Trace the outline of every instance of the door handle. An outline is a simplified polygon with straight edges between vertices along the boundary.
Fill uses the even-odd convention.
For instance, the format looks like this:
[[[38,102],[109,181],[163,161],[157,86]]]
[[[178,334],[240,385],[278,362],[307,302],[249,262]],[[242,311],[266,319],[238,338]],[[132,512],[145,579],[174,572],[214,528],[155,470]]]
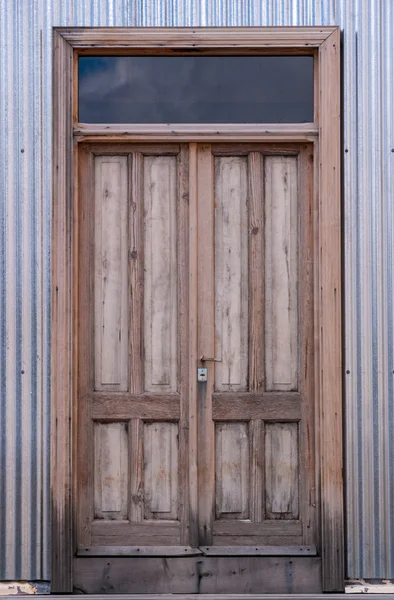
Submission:
[[[203,362],[222,362],[222,359],[211,357],[207,357],[203,355],[200,357],[200,361]]]

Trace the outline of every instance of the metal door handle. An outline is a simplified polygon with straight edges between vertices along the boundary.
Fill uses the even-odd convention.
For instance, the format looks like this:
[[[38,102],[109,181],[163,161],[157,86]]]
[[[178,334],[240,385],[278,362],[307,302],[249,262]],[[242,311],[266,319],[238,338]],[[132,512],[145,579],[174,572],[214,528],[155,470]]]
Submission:
[[[220,359],[212,357],[205,357],[203,354],[200,358],[200,361],[203,362],[222,362],[222,359]]]

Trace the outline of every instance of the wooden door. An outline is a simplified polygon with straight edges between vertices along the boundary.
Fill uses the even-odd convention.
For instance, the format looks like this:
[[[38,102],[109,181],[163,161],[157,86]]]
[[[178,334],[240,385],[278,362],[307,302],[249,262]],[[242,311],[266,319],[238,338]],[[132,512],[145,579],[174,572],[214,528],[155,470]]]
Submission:
[[[311,592],[320,591],[320,558],[315,556],[318,544],[316,519],[317,499],[315,456],[313,317],[313,266],[312,147],[308,145],[148,144],[81,145],[79,151],[78,208],[77,403],[75,510],[76,556],[74,562],[74,587],[87,593],[148,593]],[[206,381],[197,381],[197,368],[207,368]]]

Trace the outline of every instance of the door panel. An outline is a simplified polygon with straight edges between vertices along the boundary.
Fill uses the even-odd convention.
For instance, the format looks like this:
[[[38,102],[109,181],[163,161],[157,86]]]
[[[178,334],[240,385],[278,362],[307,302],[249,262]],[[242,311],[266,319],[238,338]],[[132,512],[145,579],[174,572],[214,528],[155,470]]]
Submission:
[[[188,146],[168,145],[164,146],[83,147],[80,154],[80,197],[79,312],[78,450],[78,521],[77,540],[79,549],[86,553],[99,547],[172,546],[188,545],[188,464],[187,441],[188,406],[188,355],[180,350],[188,346],[187,287],[181,282],[187,273],[188,189]]]
[[[200,149],[205,155],[205,176],[214,183],[201,198],[203,213],[209,220],[201,223],[200,263],[207,267],[205,287],[211,286],[200,299],[199,314],[208,314],[199,341],[199,356],[208,358],[199,365],[208,367],[208,382],[199,383],[200,447],[211,435],[215,442],[207,441],[205,451],[199,455],[200,492],[206,503],[212,502],[199,517],[204,546],[240,547],[248,545],[267,546],[305,545],[316,542],[312,493],[314,485],[312,309],[311,265],[312,199],[310,177],[310,158],[306,147],[273,147],[206,145]],[[215,322],[211,332],[207,331],[210,299]],[[209,254],[214,258],[210,267]],[[206,249],[212,243],[212,253]]]
[[[236,564],[255,571],[270,565],[267,555],[283,556],[280,568],[287,569],[286,556],[313,554],[317,544],[314,421],[312,156],[311,145],[224,144],[85,144],[79,148],[78,317],[78,428],[76,437],[77,555],[90,558],[87,564],[76,558],[75,565],[80,579],[101,566],[98,556],[111,557],[114,573],[135,556],[144,556],[160,581],[164,581],[166,570],[153,556],[184,556],[193,573],[205,564],[189,555],[213,555],[219,579]],[[114,591],[147,592],[148,583],[125,583],[126,572],[120,572]],[[207,381],[197,382],[197,367],[207,368]],[[240,572],[233,591],[243,591],[245,583]],[[168,591],[187,589],[179,581],[168,586]],[[189,433],[197,436],[197,447],[189,446]],[[195,200],[197,205],[196,216],[188,211]]]

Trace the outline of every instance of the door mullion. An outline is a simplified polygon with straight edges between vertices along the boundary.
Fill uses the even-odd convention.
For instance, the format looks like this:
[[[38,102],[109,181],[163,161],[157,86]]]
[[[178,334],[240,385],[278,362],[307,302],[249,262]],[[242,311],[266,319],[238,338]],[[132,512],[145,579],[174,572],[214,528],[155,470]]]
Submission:
[[[214,162],[210,144],[198,145],[197,161],[198,237],[198,264],[197,268],[198,286],[198,357],[205,356],[214,357],[215,346],[214,341],[214,183]],[[198,363],[209,370],[207,381],[197,383],[198,423],[198,480],[199,502],[199,543],[203,545],[212,545],[213,537],[214,499],[214,424],[212,418],[212,395],[214,387],[214,362]]]

